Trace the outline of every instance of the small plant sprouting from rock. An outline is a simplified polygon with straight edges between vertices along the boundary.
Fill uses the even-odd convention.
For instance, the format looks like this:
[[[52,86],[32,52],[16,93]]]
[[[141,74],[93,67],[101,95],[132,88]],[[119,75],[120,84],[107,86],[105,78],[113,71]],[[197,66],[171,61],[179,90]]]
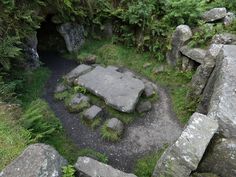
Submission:
[[[87,91],[86,88],[85,88],[81,86],[76,86],[73,88],[75,93],[79,93],[86,94]]]
[[[63,177],[75,177],[75,173],[76,171],[72,165],[70,165],[62,167],[63,175]]]

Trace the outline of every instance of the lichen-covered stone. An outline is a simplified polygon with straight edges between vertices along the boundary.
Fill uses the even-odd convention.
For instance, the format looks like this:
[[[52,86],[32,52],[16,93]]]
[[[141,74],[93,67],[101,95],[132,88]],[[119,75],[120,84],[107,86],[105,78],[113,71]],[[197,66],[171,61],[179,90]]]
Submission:
[[[87,108],[91,107],[90,106],[89,99],[90,101],[89,97],[86,96],[80,93],[79,93],[75,95],[68,101],[67,101],[66,105],[69,112],[80,112]]]
[[[176,29],[172,36],[172,41],[171,45],[172,49],[167,54],[167,59],[168,63],[172,65],[176,65],[180,56],[180,51],[181,47],[183,47],[185,43],[186,42],[190,39],[192,38],[192,32],[189,26],[185,25],[179,25]]]
[[[133,174],[129,174],[116,169],[111,166],[104,164],[93,159],[88,157],[79,157],[75,165],[75,167],[80,177],[137,177],[137,176]]]
[[[226,17],[225,17],[223,22],[225,26],[229,26],[233,24],[233,23],[236,19],[236,17],[234,13],[230,12],[228,12]]]
[[[81,75],[86,73],[87,72],[91,71],[92,69],[92,67],[84,64],[82,64],[78,66],[71,71],[64,77],[69,84],[73,83],[75,79]]]
[[[193,48],[193,49],[186,46],[185,46],[180,49],[181,53],[192,60],[193,60],[198,63],[202,64],[204,61],[206,54],[207,51],[203,49],[197,48]]]
[[[144,85],[142,81],[138,79],[132,77],[128,77],[123,73],[113,70],[101,67],[102,66],[97,66],[96,68],[89,72],[79,77],[75,80],[75,84],[78,84],[84,87],[89,91],[98,96],[104,99],[107,104],[113,107],[113,108],[123,112],[132,112],[134,109],[138,100],[144,89]]]
[[[220,56],[219,60],[217,60],[217,66],[218,70],[217,70],[215,78],[216,78],[213,90],[213,94],[210,102],[208,116],[215,118],[218,120],[220,126],[220,130],[226,138],[227,137],[236,137],[236,101],[236,69],[235,71],[236,65],[236,46],[234,45],[225,45],[224,44],[222,53]]]
[[[107,123],[107,128],[109,128],[111,130],[115,131],[119,134],[122,134],[124,127],[123,123],[118,119],[116,118],[111,118],[113,119],[109,119]]]
[[[223,177],[235,177],[236,175],[236,140],[234,139],[229,139],[222,138],[215,140],[208,149],[209,149],[208,153],[205,154],[203,159],[200,165],[199,166],[198,171],[203,172],[211,172]]]
[[[93,120],[98,117],[101,116],[102,112],[102,109],[99,107],[95,105],[93,105],[93,106],[89,108],[83,112],[83,117],[88,120]]]
[[[61,177],[62,175],[62,167],[67,165],[67,161],[52,147],[48,145],[42,144],[34,144],[29,146],[28,146],[18,158],[17,158],[1,172],[0,173],[0,177]]]
[[[58,29],[59,33],[61,34],[65,41],[67,49],[70,52],[77,51],[81,48],[85,41],[84,30],[83,26],[79,24],[75,23],[65,23],[61,25],[60,25]]]
[[[196,170],[198,165],[201,160],[204,153],[209,143],[213,136],[216,132],[218,128],[218,122],[212,118],[206,116],[199,113],[194,113],[191,117],[188,124],[185,129],[175,143],[167,149],[158,162],[153,173],[153,177],[171,176],[178,177],[188,177],[192,171]]]
[[[148,82],[146,83],[145,84],[144,95],[147,97],[151,97],[156,94],[155,90],[152,84],[153,83]]]
[[[235,34],[225,33],[221,33],[223,34],[218,34],[214,36],[213,35],[212,42],[210,43],[215,44],[227,44],[231,45],[231,44],[235,45],[236,43],[236,36]]]
[[[223,8],[214,8],[204,13],[203,16],[204,21],[209,22],[214,22],[214,21],[222,19],[227,16],[227,12],[226,8],[222,7]]]

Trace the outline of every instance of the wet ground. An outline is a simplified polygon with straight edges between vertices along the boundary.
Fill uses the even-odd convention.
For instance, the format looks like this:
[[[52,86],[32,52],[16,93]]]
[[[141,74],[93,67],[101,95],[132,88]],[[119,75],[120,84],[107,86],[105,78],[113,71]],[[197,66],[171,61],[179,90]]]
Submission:
[[[130,125],[126,125],[124,134],[121,141],[117,143],[109,143],[101,139],[99,128],[94,131],[80,122],[80,115],[68,113],[62,102],[54,101],[53,94],[54,90],[57,83],[60,78],[78,65],[75,61],[64,59],[55,53],[41,53],[42,60],[48,68],[52,70],[52,74],[45,87],[44,97],[47,101],[57,116],[61,121],[68,135],[79,148],[90,148],[102,153],[104,153],[108,156],[110,165],[126,172],[133,172],[133,166],[136,160],[146,154],[156,151],[161,148],[166,144],[172,144],[179,136],[181,134],[182,128],[176,116],[171,107],[171,101],[167,90],[164,88],[157,85],[157,88],[159,96],[159,101],[155,103],[152,110],[143,118],[138,118]]]

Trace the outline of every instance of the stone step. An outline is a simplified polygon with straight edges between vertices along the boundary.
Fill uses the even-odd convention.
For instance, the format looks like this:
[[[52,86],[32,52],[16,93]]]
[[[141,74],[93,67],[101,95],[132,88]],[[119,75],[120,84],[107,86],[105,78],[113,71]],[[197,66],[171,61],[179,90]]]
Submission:
[[[93,177],[137,177],[137,176],[133,174],[129,174],[121,171],[110,166],[106,164],[99,162],[98,161],[88,157],[79,157],[75,165],[75,167],[80,176]]]
[[[172,176],[177,177],[188,177],[191,173],[193,171],[197,168],[199,163],[202,158],[207,147],[212,138],[218,129],[218,124],[216,120],[202,114],[198,113],[194,113],[191,117],[189,122],[182,134],[174,144],[168,148],[157,163],[152,177]]]

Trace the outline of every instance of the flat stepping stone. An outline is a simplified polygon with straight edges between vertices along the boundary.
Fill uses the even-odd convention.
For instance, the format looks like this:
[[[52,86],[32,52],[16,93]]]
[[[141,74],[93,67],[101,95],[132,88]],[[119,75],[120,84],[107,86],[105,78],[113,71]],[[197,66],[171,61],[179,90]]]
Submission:
[[[109,120],[108,120],[107,124],[107,128],[108,128],[119,133],[120,134],[123,132],[124,126],[122,122],[118,119],[117,118],[113,118]]]
[[[68,83],[73,83],[74,79],[75,79],[81,75],[86,73],[87,72],[91,71],[92,69],[92,67],[84,64],[82,64],[78,66],[67,74],[65,77],[65,79],[66,79]]]
[[[99,116],[101,115],[102,111],[103,110],[99,107],[95,105],[94,105],[88,109],[84,111],[83,116],[85,118],[89,120],[93,120]]]
[[[122,112],[129,112],[127,113],[134,111],[136,105],[144,89],[144,85],[142,81],[138,79],[132,77],[128,77],[124,74],[116,71],[109,68],[104,68],[100,66],[97,66],[96,68],[89,72],[79,77],[75,80],[75,84],[81,85],[94,94],[104,99],[107,104],[113,107],[113,108]]]
[[[90,100],[89,97],[86,96],[80,93],[77,94],[72,98],[67,106],[68,110],[71,112],[80,112],[89,107],[90,107],[89,100]]]

